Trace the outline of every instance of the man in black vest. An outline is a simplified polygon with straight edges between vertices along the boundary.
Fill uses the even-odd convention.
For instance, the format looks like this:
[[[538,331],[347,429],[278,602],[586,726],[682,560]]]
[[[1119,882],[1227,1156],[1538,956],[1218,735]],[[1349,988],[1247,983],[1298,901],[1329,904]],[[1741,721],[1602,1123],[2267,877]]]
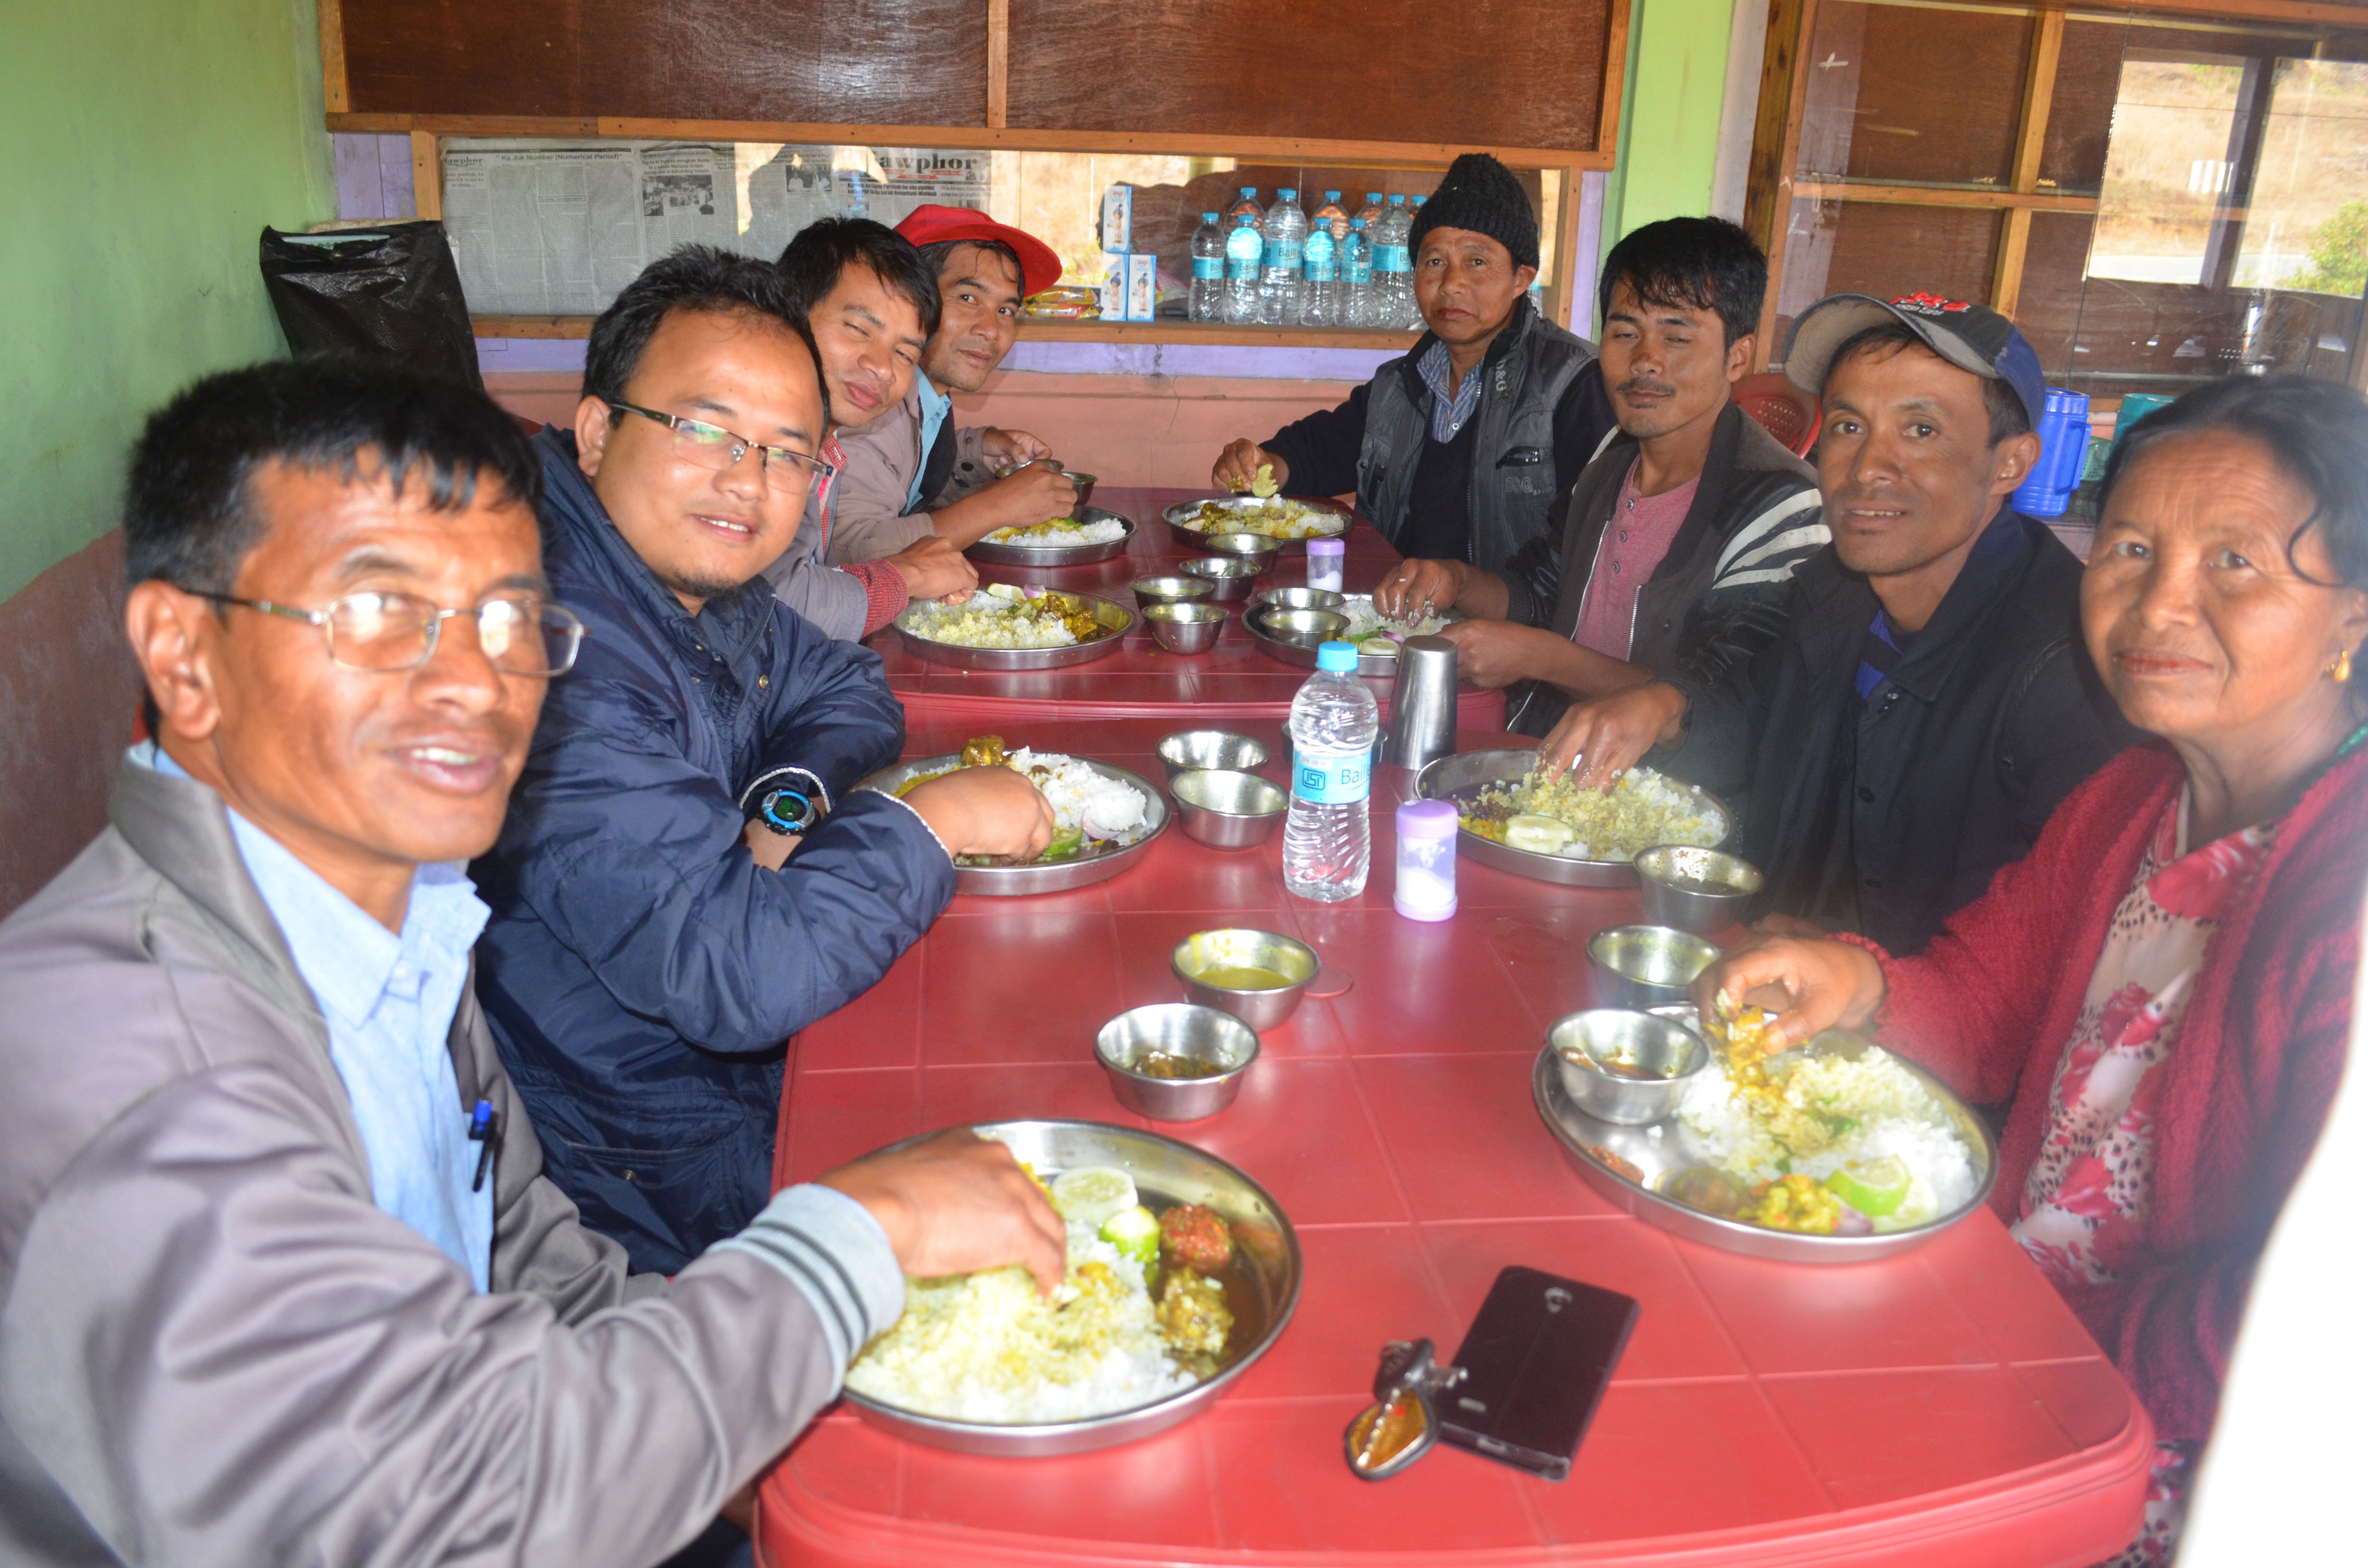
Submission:
[[[2099,682],[2077,623],[2080,562],[2042,523],[2016,512],[2009,499],[2042,455],[2034,426],[2045,398],[2037,355],[2010,322],[1984,307],[1918,294],[1888,301],[1844,294],[1817,302],[1795,322],[1784,371],[1825,400],[1817,468],[1832,543],[1796,569],[1785,630],[1754,657],[1711,681],[1682,672],[1572,709],[1543,744],[1542,758],[1603,788],[1655,744],[1669,749],[1668,770],[1720,793],[1748,789],[1738,850],[1767,874],[1750,914],[1781,914],[1870,937],[1896,955],[1919,952],[1947,916],[1982,892],[1998,869],[2026,855],[2055,805],[2101,764],[2137,739]]]
[[[1614,424],[1590,344],[1541,319],[1525,302],[1539,263],[1539,227],[1526,194],[1509,170],[1488,154],[1460,155],[1412,225],[1415,288],[1428,330],[1406,357],[1387,362],[1341,406],[1297,420],[1261,445],[1245,438],[1230,443],[1213,467],[1218,488],[1247,490],[1263,464],[1285,494],[1356,494],[1360,510],[1404,555],[1462,561],[1499,573],[1521,548],[1547,532],[1554,506]]]

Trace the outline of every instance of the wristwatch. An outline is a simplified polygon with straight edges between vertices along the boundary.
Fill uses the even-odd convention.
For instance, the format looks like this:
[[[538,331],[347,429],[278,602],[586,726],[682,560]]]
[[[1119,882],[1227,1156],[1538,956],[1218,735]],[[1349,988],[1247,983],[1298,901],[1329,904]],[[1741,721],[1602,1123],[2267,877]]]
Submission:
[[[783,767],[771,770],[742,793],[743,812],[749,821],[762,823],[769,831],[785,836],[802,835],[820,821],[829,809],[828,794],[818,778],[802,767]]]

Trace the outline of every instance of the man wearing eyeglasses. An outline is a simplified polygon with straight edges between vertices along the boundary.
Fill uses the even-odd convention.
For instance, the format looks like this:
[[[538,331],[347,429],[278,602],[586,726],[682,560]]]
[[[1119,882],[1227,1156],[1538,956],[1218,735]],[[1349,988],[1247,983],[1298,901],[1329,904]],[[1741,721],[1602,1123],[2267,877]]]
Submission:
[[[129,636],[147,683],[151,733],[121,769],[108,831],[0,931],[0,1557],[8,1564],[564,1562],[574,1568],[643,1568],[696,1537],[837,1392],[848,1358],[902,1310],[905,1278],[1022,1261],[1049,1288],[1064,1266],[1060,1222],[1006,1150],[962,1134],[848,1166],[782,1193],[741,1232],[665,1278],[635,1274],[542,1174],[541,1147],[471,997],[470,947],[485,915],[458,865],[493,842],[547,691],[567,686],[584,625],[551,602],[537,542],[535,457],[504,414],[472,392],[379,370],[321,362],[261,366],[200,381],[152,419],[135,451],[126,507]]]
[[[871,650],[834,638],[775,600],[762,574],[791,542],[818,477],[825,412],[816,360],[794,290],[773,266],[705,247],[685,247],[648,267],[594,324],[575,427],[541,433],[545,563],[557,598],[588,624],[580,666],[552,690],[499,843],[473,869],[492,915],[479,946],[480,994],[502,1055],[546,1142],[550,1173],[595,1228],[623,1243],[637,1267],[672,1273],[766,1205],[789,1036],[870,988],[947,904],[955,853],[1032,854],[1051,838],[1051,810],[1028,780],[1006,769],[970,769],[894,798],[852,787],[901,753],[904,717]]]

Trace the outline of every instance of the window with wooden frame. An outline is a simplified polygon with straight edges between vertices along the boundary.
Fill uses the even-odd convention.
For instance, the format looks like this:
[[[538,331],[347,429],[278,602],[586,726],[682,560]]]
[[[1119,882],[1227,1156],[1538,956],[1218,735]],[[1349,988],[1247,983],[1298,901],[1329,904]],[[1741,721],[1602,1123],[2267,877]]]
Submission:
[[[1761,355],[1779,365],[1793,320],[1817,298],[1846,291],[1888,298],[1918,290],[1990,305],[2015,319],[2036,347],[2050,381],[2095,393],[2173,392],[2228,373],[2302,373],[2368,385],[2362,296],[2368,288],[2368,6],[2269,1],[2202,12],[2166,6],[2116,13],[1928,0],[1776,0],[1771,12],[1746,220],[1771,257]]]

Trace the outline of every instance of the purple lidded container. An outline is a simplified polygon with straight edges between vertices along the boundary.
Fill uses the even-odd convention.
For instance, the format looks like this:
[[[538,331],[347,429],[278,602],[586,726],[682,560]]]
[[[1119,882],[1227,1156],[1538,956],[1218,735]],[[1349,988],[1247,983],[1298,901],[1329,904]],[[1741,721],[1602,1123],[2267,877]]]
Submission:
[[[1396,858],[1394,906],[1401,915],[1419,921],[1440,922],[1454,915],[1457,905],[1454,875],[1458,815],[1455,806],[1447,801],[1423,800],[1401,804],[1395,812]]]

